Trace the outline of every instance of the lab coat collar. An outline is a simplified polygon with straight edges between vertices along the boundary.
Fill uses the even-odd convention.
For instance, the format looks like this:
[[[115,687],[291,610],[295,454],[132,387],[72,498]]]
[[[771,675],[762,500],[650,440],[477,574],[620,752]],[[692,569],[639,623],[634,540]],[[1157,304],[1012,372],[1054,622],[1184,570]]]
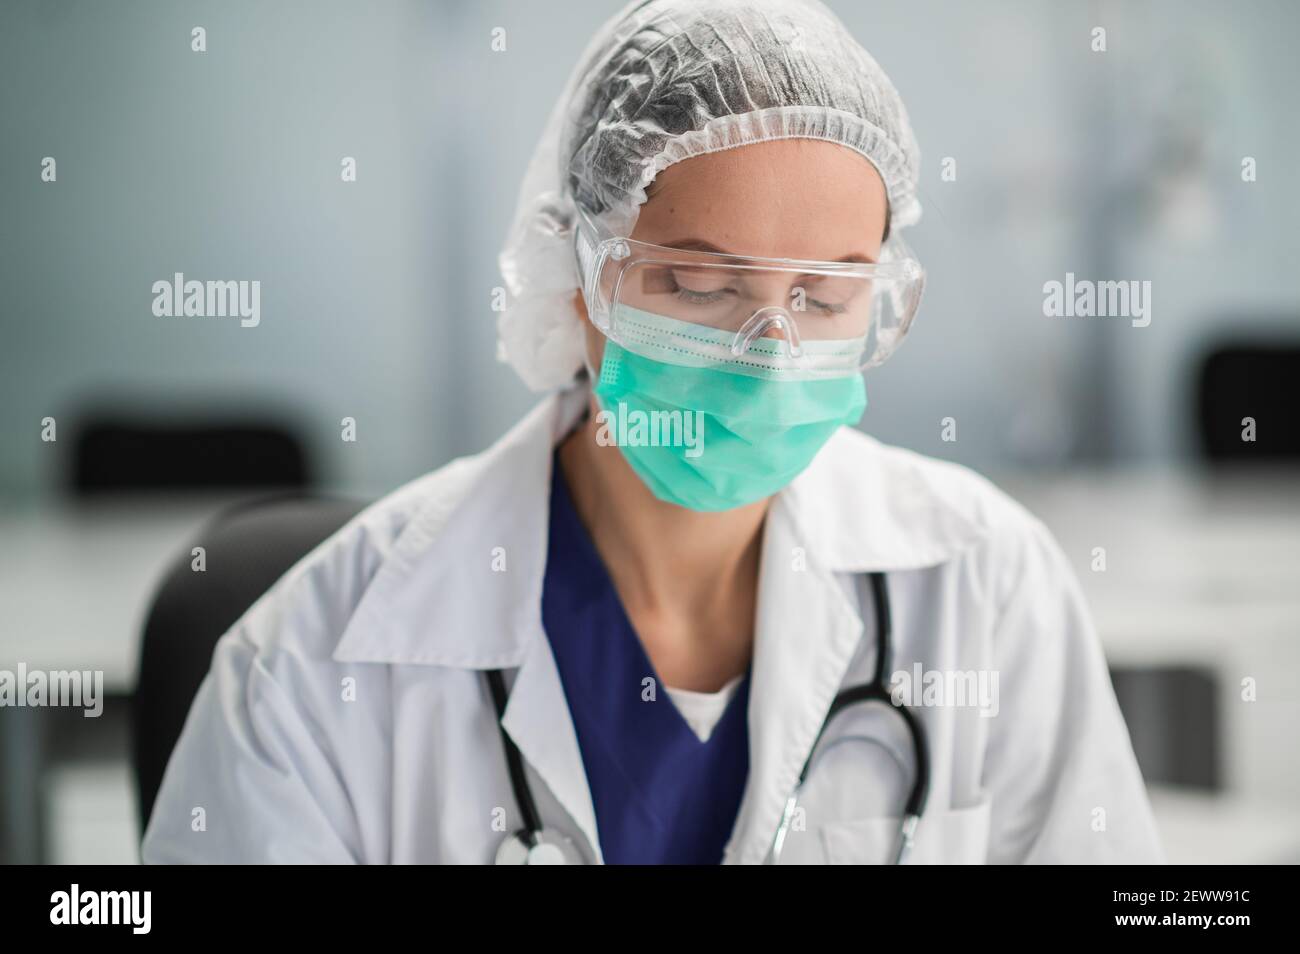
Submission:
[[[858,430],[842,427],[801,475],[776,498],[789,513],[790,531],[810,555],[816,554],[818,565],[837,573],[887,572],[926,568],[948,561],[986,535],[988,526],[966,495],[967,480],[944,481],[943,475],[957,466],[925,458],[904,449],[884,445]]]
[[[538,405],[483,455],[460,459],[424,479],[428,485],[418,494],[424,500],[397,538],[362,597],[332,657],[340,661],[438,665],[480,669],[510,669],[522,664],[531,639],[541,631],[540,603],[547,548],[548,499],[554,447],[579,419],[585,406],[586,393],[575,389],[552,396]]]
[[[482,669],[518,667],[528,651],[528,640],[540,631],[540,600],[547,548],[547,507],[554,445],[572,429],[586,407],[589,392],[580,386],[547,397],[483,455],[458,460],[412,487],[423,501],[387,554],[361,600],[334,654],[335,660],[440,665]],[[916,569],[943,563],[982,537],[987,529],[935,476],[946,465],[922,465],[916,454],[883,445],[856,430],[841,428],[803,473],[774,499],[772,514],[780,514],[790,543],[818,570],[847,573]],[[780,553],[772,558],[787,563],[797,555]]]
[[[542,626],[541,599],[548,539],[548,503],[554,447],[578,420],[586,404],[586,392],[573,389],[544,401],[483,455],[458,461],[430,477],[418,496],[427,501],[399,536],[362,598],[332,657],[340,661],[438,665],[474,669],[517,669],[501,723],[526,760],[578,826],[598,862],[603,862],[594,809],[576,734],[572,729],[560,675]],[[559,718],[565,718],[565,729],[556,729]]]

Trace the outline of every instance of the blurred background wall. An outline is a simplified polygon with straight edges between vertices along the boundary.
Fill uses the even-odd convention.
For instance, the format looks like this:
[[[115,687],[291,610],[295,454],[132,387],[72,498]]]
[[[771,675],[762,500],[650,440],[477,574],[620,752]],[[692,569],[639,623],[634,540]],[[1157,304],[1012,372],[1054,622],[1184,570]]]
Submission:
[[[73,440],[41,441],[42,418],[71,423],[100,414],[181,422],[211,416],[283,422],[303,443],[315,488],[369,498],[493,440],[536,399],[494,358],[496,257],[525,167],[548,112],[591,31],[622,4],[610,2],[138,2],[115,4],[10,0],[0,7],[0,439],[1,569],[34,574],[75,602],[81,592],[56,557],[31,570],[66,497]],[[1049,510],[1063,499],[1053,476],[1120,472],[1117,500],[1147,499],[1123,475],[1136,467],[1183,475],[1197,468],[1196,371],[1217,341],[1292,341],[1300,331],[1300,182],[1294,174],[1300,134],[1294,115],[1300,8],[1285,2],[1046,3],[1039,2],[830,2],[895,81],[907,104],[923,151],[923,221],[908,237],[929,271],[926,299],[908,344],[867,382],[871,403],[862,428],[886,440],[983,469]],[[189,278],[261,281],[261,325],[154,317],[152,284],[181,271]],[[1152,324],[1043,317],[1043,282],[1076,277],[1152,282]],[[29,609],[22,634],[0,602],[0,666],[43,644],[44,602]],[[1249,553],[1274,545],[1287,561],[1295,554],[1269,536],[1269,514],[1225,531]],[[1196,522],[1219,498],[1185,490],[1143,492],[1191,502],[1169,519]],[[160,545],[129,596],[136,624],[168,549]],[[357,441],[339,440],[341,418],[357,420]],[[357,181],[340,181],[342,158],[356,158]],[[41,181],[43,157],[56,158],[57,182]],[[191,50],[191,29],[206,29],[206,53]],[[1243,156],[1257,160],[1257,181],[1242,181]],[[957,418],[958,440],[941,439],[943,418]],[[1092,50],[1097,26],[1106,28],[1106,52]],[[956,181],[941,179],[944,158],[955,159]],[[1275,506],[1293,513],[1285,480]],[[1099,608],[1101,622],[1134,618]]]
[[[495,257],[541,125],[589,34],[617,3],[554,3],[392,4],[7,3],[0,14],[3,228],[0,237],[5,346],[0,355],[0,487],[10,496],[42,496],[56,486],[57,455],[35,438],[34,421],[108,398],[172,407],[217,402],[296,414],[331,485],[375,494],[495,437],[533,398],[494,358]],[[1296,325],[1300,190],[1290,158],[1300,152],[1300,125],[1284,120],[1297,73],[1293,46],[1300,10],[1285,2],[1248,4],[1249,15],[1227,16],[1219,3],[965,4],[911,1],[831,4],[885,67],[907,101],[923,151],[925,220],[909,237],[928,269],[927,299],[907,348],[869,380],[872,405],[863,426],[885,439],[983,467],[1078,458],[1176,460],[1196,451],[1186,400],[1193,357],[1217,334]],[[153,317],[151,283],[181,270],[191,277],[260,279],[264,320],[258,328]],[[1152,325],[1044,319],[1041,285],[1065,275],[1152,281]],[[350,414],[360,423],[356,446],[337,441],[338,419]],[[938,420],[961,411],[958,442],[941,442]],[[208,52],[190,52],[190,28],[207,28]],[[1241,182],[1241,157],[1258,158],[1258,182]],[[341,157],[357,158],[357,182],[340,182]],[[57,159],[58,183],[40,181],[42,157]],[[1092,26],[1107,28],[1107,52],[1091,52]],[[943,158],[956,159],[957,181],[940,181]],[[490,31],[505,28],[507,50],[493,53]]]

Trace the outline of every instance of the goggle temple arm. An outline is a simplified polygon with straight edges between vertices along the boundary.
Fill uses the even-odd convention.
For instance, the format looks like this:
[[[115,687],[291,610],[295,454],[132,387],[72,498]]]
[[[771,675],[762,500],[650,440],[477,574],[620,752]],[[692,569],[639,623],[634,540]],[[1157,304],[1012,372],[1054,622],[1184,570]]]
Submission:
[[[600,293],[600,278],[607,259],[624,257],[628,254],[626,245],[616,238],[601,239],[599,232],[586,213],[579,212],[577,226],[573,229],[575,253],[582,285],[582,291],[590,319],[603,331],[609,331],[611,303],[602,299]],[[621,246],[623,255],[617,254]]]

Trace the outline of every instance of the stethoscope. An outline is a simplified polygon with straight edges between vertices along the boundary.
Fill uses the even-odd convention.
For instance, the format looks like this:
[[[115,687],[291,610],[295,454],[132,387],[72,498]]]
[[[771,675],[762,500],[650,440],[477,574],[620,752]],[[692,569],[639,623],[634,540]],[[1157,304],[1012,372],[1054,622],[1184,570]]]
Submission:
[[[902,718],[911,740],[916,769],[901,820],[893,863],[901,865],[911,851],[928,796],[929,782],[928,740],[922,722],[908,706],[894,704],[887,677],[892,659],[892,619],[885,576],[880,571],[868,574],[873,594],[878,648],[872,681],[840,690],[829,708],[782,813],[781,819],[764,863],[777,864],[796,815],[799,799],[819,752],[820,743],[832,721],[850,707],[866,704],[884,705]],[[503,726],[507,695],[502,670],[491,670],[486,673],[496,712],[514,796],[523,820],[523,827],[506,837],[497,851],[495,864],[584,864],[584,860],[571,840],[554,829],[543,827],[525,774],[522,756]],[[845,740],[876,741],[865,737],[850,736],[826,745],[821,754]]]

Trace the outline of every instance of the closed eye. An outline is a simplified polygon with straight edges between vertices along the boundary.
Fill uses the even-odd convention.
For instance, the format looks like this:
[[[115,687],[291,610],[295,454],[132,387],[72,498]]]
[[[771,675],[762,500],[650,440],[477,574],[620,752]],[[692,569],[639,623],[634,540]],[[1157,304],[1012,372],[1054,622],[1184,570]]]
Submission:
[[[702,305],[715,304],[729,297],[734,297],[735,293],[733,289],[726,288],[705,292],[700,292],[679,286],[674,294],[678,299],[689,304]]]
[[[814,299],[807,299],[807,305],[814,307],[825,314],[842,314],[848,311],[847,305],[843,303],[831,303],[821,302]]]

